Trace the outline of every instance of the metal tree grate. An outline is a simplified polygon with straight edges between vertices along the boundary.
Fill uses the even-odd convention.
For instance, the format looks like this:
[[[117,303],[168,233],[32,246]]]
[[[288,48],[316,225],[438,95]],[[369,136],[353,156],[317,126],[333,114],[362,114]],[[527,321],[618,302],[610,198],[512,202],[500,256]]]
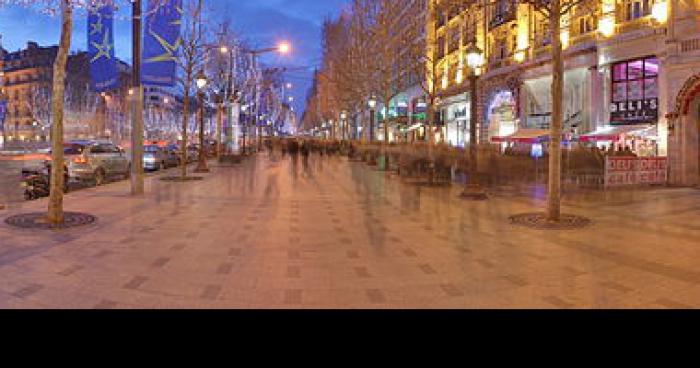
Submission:
[[[540,230],[571,230],[580,229],[588,226],[591,224],[591,220],[587,218],[579,216],[564,214],[561,215],[561,220],[558,222],[549,222],[545,213],[528,213],[526,214],[520,214],[512,216],[509,219],[512,224]]]
[[[8,218],[5,221],[6,224],[14,227],[26,229],[39,229],[43,230],[66,229],[84,226],[92,224],[97,221],[97,217],[88,214],[82,213],[68,212],[64,213],[64,222],[58,225],[54,225],[49,222],[45,212],[41,213],[32,213],[16,215]]]

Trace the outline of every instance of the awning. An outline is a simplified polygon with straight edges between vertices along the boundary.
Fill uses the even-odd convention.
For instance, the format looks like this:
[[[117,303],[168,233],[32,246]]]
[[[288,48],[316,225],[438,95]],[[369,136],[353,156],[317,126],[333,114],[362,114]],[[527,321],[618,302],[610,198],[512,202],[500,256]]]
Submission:
[[[609,126],[600,128],[593,132],[579,136],[579,141],[584,142],[611,141],[617,142],[621,139],[621,135],[625,134],[639,136],[647,136],[650,130],[654,128],[653,126],[627,125],[623,125],[619,126]]]
[[[550,131],[546,129],[519,129],[517,132],[511,135],[499,137],[500,136],[491,137],[491,141],[494,143],[512,142],[523,143],[539,143],[548,140]]]

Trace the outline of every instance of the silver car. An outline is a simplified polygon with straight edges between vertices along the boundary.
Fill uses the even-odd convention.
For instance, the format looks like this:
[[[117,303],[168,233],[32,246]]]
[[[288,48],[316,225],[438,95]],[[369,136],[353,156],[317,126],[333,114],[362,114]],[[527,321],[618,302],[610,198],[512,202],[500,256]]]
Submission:
[[[164,170],[171,167],[175,167],[179,166],[179,158],[172,152],[163,147],[152,145],[144,146],[144,169],[150,171]]]
[[[124,150],[109,142],[75,141],[67,143],[64,147],[65,165],[70,179],[81,181],[89,181],[99,186],[105,183],[107,179],[116,176],[129,177],[131,167],[130,162]]]

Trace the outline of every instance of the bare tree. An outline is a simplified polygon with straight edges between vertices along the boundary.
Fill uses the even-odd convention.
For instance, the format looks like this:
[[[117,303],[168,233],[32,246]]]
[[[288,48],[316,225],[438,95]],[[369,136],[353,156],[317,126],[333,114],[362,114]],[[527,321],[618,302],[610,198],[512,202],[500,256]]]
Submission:
[[[197,72],[204,68],[206,59],[205,56],[206,51],[205,44],[205,29],[202,20],[203,0],[188,0],[183,6],[184,13],[182,23],[183,25],[180,50],[177,61],[181,74],[178,79],[184,95],[183,106],[182,138],[181,145],[181,179],[185,180],[187,176],[187,153],[188,131],[188,124],[190,117],[190,101],[195,89],[194,80]]]
[[[566,22],[562,22],[562,18],[567,18],[578,8],[584,8],[595,9],[595,2],[588,0],[529,0],[524,2],[531,3],[534,8],[549,20],[549,30],[551,42],[552,62],[552,117],[550,129],[549,173],[547,211],[547,220],[551,222],[559,222],[561,218],[561,172],[562,152],[561,148],[563,131],[562,127],[564,118],[563,112],[564,61],[561,35],[563,27],[567,26]]]

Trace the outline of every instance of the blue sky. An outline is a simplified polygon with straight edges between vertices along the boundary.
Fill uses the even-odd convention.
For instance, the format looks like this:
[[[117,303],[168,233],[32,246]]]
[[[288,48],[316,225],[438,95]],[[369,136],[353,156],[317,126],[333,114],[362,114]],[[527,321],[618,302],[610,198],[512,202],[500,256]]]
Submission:
[[[289,56],[266,56],[262,61],[270,65],[310,68],[305,71],[290,72],[287,77],[294,85],[295,109],[302,112],[307,89],[311,86],[312,68],[320,63],[321,27],[324,18],[336,16],[345,4],[347,0],[205,0],[215,25],[221,18],[228,18],[233,22],[234,29],[257,46],[266,47],[287,39],[293,46],[293,53]],[[3,47],[11,51],[23,48],[30,39],[42,45],[56,44],[58,40],[59,21],[30,9],[15,7],[0,9],[0,33]],[[116,48],[118,57],[130,61],[131,49],[130,23],[125,20],[118,20],[116,26]],[[86,50],[86,16],[82,13],[77,16],[74,29],[73,50]]]

